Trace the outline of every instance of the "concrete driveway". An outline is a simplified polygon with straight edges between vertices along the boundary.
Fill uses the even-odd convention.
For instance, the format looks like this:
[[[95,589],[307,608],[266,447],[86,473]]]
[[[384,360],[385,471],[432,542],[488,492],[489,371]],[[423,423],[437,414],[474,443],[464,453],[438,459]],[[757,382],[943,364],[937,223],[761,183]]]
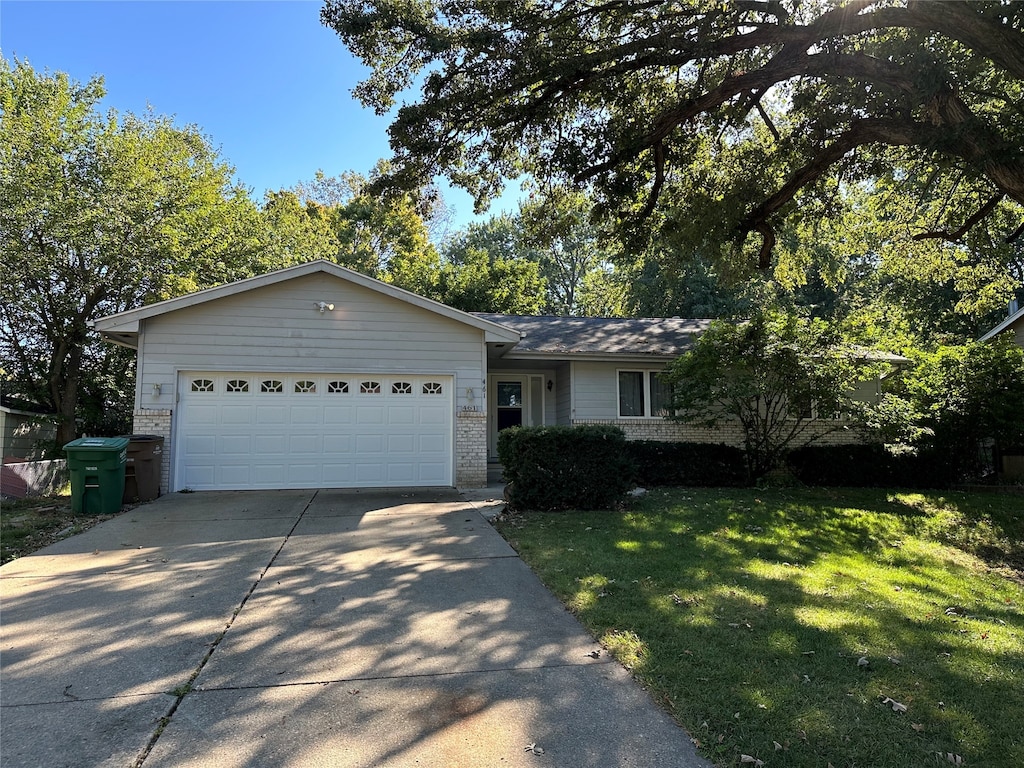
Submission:
[[[407,491],[303,491],[172,494],[0,569],[0,753],[5,768],[20,766],[267,766],[567,766],[705,766],[686,735],[605,655],[592,639],[530,572],[482,514],[483,503],[444,489]]]

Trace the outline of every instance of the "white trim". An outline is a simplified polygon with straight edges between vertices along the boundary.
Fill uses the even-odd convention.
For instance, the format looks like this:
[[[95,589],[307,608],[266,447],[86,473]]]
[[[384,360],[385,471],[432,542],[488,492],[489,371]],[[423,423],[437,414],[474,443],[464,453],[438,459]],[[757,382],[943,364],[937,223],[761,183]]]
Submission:
[[[986,341],[1006,330],[1018,320],[1024,319],[1024,307],[1022,307],[1006,318],[999,324],[978,339],[982,342]]]
[[[614,406],[615,419],[628,421],[651,420],[663,420],[665,416],[651,413],[653,405],[652,390],[652,375],[662,373],[665,368],[655,368],[625,367],[616,369],[616,395]],[[619,377],[620,373],[641,373],[642,377],[644,401],[643,405],[644,414],[639,416],[627,416],[620,413],[621,398]]]

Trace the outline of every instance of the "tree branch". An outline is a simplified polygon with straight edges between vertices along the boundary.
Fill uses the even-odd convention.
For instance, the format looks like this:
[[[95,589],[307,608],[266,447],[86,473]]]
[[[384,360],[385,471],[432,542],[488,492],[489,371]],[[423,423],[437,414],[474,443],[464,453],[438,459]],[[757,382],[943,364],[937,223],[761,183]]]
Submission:
[[[973,214],[969,217],[958,230],[938,230],[916,234],[911,238],[916,241],[928,239],[941,239],[951,241],[958,241],[973,227],[990,214],[1006,194],[1000,192],[987,201]]]

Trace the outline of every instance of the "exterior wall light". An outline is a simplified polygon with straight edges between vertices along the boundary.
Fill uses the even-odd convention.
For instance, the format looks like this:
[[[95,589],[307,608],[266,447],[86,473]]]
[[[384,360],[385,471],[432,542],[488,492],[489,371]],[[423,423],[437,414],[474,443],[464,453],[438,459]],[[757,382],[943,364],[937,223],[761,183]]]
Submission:
[[[314,302],[314,306],[316,306],[321,314],[325,314],[325,311],[331,310],[333,311],[335,307],[333,303],[329,303],[324,301]]]

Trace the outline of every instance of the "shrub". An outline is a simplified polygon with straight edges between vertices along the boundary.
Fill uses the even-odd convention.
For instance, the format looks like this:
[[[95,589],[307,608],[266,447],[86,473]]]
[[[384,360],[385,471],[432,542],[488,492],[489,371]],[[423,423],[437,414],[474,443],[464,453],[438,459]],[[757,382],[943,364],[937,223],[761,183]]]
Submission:
[[[948,486],[957,478],[952,470],[953,459],[937,451],[923,450],[916,454],[909,453],[893,454],[878,444],[865,445],[809,446],[793,450],[788,456],[788,466],[798,480],[808,485],[821,486],[939,488]]]
[[[625,437],[620,428],[609,426],[588,425],[572,427],[563,426],[519,427],[503,430],[498,437],[498,452],[509,487],[509,504],[516,509],[551,510],[568,509],[608,509],[621,502],[632,485],[635,468],[627,454]]]
[[[723,444],[647,441],[631,441],[626,444],[628,454],[637,467],[635,481],[642,486],[662,486],[666,485],[710,487],[719,486],[739,486],[746,483],[746,467],[744,453],[740,448]]]

